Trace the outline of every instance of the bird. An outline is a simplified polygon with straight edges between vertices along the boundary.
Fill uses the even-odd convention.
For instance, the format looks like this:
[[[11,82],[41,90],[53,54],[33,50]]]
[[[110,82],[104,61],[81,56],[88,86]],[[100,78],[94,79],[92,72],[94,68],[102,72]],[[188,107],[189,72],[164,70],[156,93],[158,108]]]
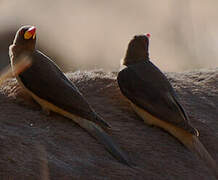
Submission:
[[[117,81],[121,92],[129,102],[133,110],[147,124],[161,128],[176,138],[190,150],[196,154],[212,169],[216,176],[218,176],[217,164],[200,141],[199,138],[199,131],[192,125],[184,108],[180,102],[179,98],[166,76],[161,71],[161,70],[150,61],[149,52],[149,41],[152,34],[149,33],[136,35],[129,42],[125,56],[121,61],[122,67],[117,76]]]
[[[36,48],[36,27],[31,25],[27,25],[21,27],[17,32],[14,39],[13,43],[9,47],[9,54],[11,62],[12,70],[18,60],[25,58],[29,58],[31,61],[31,66],[19,74],[16,75],[16,78],[20,86],[22,86],[27,93],[40,105],[44,113],[49,116],[50,110],[72,120],[78,124],[83,128],[88,131],[91,135],[104,145],[107,150],[118,160],[126,165],[130,165],[131,163],[127,155],[115,142],[109,134],[104,130],[111,129],[110,124],[105,121],[100,115],[96,113],[73,82],[69,80],[55,63],[47,56],[38,50]]]

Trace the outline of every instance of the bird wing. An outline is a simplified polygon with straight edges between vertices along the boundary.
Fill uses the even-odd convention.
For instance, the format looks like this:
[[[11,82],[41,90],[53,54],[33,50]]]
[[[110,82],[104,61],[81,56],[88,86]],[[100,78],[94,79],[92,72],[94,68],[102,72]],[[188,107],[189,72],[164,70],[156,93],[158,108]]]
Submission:
[[[184,110],[180,104],[172,87],[167,79],[163,73],[155,66],[149,61],[138,63],[139,64],[129,66],[119,72],[118,77],[118,83],[122,93],[125,96],[135,104],[148,112],[152,115],[160,119],[178,125],[176,126],[181,126],[186,129],[191,131],[194,129],[188,124],[188,119]]]
[[[99,123],[105,124],[105,126],[110,126],[102,119],[100,119],[98,115],[94,113],[92,109],[85,99],[74,84],[66,77],[53,61],[39,51],[35,51],[32,55],[32,66],[22,73],[19,76],[23,84],[36,95],[43,99],[44,99],[65,110],[69,112],[95,122],[102,121]]]
[[[20,78],[25,87],[30,90],[36,95],[43,99],[44,99],[60,108],[78,116],[76,121],[80,126],[86,130],[101,143],[102,143],[109,152],[117,159],[121,162],[129,166],[133,165],[128,157],[128,156],[117,144],[101,127],[96,124],[92,122],[96,116],[100,118],[97,114],[94,113],[88,104],[74,84],[69,81],[68,79],[54,63],[46,56],[39,52],[35,52],[32,56],[32,66],[30,67],[19,75]],[[96,121],[100,120],[102,119],[98,119]]]

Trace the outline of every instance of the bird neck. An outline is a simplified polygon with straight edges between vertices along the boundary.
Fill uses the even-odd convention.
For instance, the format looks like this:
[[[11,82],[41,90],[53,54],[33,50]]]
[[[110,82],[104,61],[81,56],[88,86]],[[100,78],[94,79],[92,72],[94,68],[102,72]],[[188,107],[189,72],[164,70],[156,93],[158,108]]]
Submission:
[[[133,48],[128,48],[126,54],[125,58],[123,60],[123,65],[131,65],[141,62],[149,60],[149,54],[148,50],[140,50]]]
[[[17,58],[22,58],[22,56],[27,56],[31,55],[34,51],[34,48],[26,48],[22,45],[20,45],[12,44],[9,48],[9,52],[10,58],[16,59]]]
[[[145,62],[150,60],[149,57],[143,58],[129,58],[125,57],[122,61],[122,63],[121,64],[126,66],[131,65],[142,62]]]

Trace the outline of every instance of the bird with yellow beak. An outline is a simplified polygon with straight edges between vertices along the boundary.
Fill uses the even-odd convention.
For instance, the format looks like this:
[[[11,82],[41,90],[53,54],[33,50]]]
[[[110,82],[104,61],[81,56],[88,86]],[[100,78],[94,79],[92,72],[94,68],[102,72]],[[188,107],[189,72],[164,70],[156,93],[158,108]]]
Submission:
[[[42,108],[47,115],[51,111],[52,111],[62,115],[67,118],[71,119],[78,124],[87,131],[106,147],[107,150],[117,159],[121,162],[125,164],[130,165],[131,164],[128,157],[114,141],[104,130],[110,128],[110,126],[100,115],[96,113],[83,96],[75,85],[70,81],[53,61],[48,57],[38,50],[35,49],[36,39],[36,28],[33,26],[22,26],[17,32],[13,44],[10,46],[9,51],[11,62],[12,70],[17,60],[24,57],[28,57],[32,63],[30,67],[18,75],[16,77],[20,85],[25,89],[27,93],[31,95],[34,100],[41,105]]]

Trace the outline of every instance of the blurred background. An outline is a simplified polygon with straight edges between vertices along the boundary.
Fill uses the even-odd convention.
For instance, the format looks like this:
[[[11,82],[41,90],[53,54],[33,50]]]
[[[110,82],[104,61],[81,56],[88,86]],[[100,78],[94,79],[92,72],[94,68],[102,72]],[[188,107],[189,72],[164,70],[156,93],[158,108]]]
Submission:
[[[128,42],[135,34],[147,33],[151,33],[150,50],[150,56],[153,62],[164,71],[181,71],[193,69],[214,67],[218,66],[218,10],[218,0],[155,0],[96,0],[18,0],[0,0],[0,67],[7,65],[9,63],[8,52],[8,46],[12,43],[15,33],[20,26],[29,24],[37,26],[37,45],[40,50],[45,53],[58,63],[65,72],[81,69],[85,69],[102,68],[107,71],[116,71],[119,69],[120,59],[124,56]]]

